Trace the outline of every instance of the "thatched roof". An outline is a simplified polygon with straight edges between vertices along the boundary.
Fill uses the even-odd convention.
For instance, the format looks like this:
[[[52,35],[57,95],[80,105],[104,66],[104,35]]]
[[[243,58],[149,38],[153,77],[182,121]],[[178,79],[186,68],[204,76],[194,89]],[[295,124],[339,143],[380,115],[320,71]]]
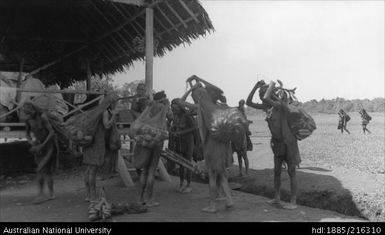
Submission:
[[[38,76],[47,84],[56,82],[63,86],[69,85],[75,80],[82,80],[86,78],[85,59],[90,60],[92,74],[112,74],[123,70],[131,65],[136,59],[144,59],[145,25],[145,7],[152,7],[154,11],[154,38],[155,56],[162,56],[167,52],[183,43],[189,43],[193,40],[213,30],[213,26],[206,12],[197,0],[0,0],[0,71],[19,71],[22,58],[24,62],[24,71],[31,72],[47,64],[53,63],[54,65],[39,71]]]

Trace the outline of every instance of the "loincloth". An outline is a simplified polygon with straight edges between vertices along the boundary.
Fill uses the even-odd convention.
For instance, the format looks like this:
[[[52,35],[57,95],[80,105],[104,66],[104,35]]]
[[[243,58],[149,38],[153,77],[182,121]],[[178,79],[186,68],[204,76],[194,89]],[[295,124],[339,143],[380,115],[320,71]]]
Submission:
[[[286,143],[281,140],[271,139],[271,147],[275,157],[279,158],[286,162],[287,164],[291,164],[298,165],[301,161],[300,155],[299,152],[298,143],[293,141],[294,142]]]

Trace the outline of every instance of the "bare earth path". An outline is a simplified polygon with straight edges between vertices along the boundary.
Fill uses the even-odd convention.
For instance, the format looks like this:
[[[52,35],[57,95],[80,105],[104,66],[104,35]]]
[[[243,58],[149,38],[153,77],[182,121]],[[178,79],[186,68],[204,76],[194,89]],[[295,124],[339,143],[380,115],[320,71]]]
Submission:
[[[365,221],[359,218],[347,216],[330,211],[300,206],[297,210],[289,211],[276,208],[266,203],[267,198],[236,191],[232,191],[235,203],[235,208],[227,210],[224,207],[224,202],[218,202],[221,210],[215,214],[207,214],[200,211],[207,204],[208,196],[208,186],[204,184],[194,183],[192,194],[180,194],[175,191],[178,182],[177,178],[173,177],[173,183],[162,182],[158,180],[155,187],[156,196],[161,206],[149,209],[148,213],[115,216],[109,221],[126,222],[137,222],[148,221],[165,222],[188,221],[217,222],[221,221],[232,222],[248,221],[252,222],[273,221],[301,222],[308,221],[342,221],[346,222],[359,221]],[[34,182],[6,188],[0,191],[1,206],[0,215],[0,221],[23,221],[42,222],[53,221],[60,222],[87,221],[87,213],[88,203],[84,201],[84,189],[82,178],[78,175],[56,176],[55,186],[57,193],[57,199],[38,205],[32,205],[31,202],[36,191]],[[129,188],[122,186],[120,178],[116,177],[108,181],[98,182],[99,185],[105,185],[109,202],[134,202],[138,194],[136,187]]]

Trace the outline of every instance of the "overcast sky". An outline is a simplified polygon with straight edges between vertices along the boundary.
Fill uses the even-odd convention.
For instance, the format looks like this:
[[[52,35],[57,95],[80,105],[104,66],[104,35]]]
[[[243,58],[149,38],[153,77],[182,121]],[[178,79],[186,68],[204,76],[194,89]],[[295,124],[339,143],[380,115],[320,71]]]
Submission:
[[[170,98],[181,97],[186,89],[185,79],[194,73],[223,89],[230,105],[236,105],[239,99],[245,99],[258,79],[272,80],[280,79],[287,88],[297,87],[297,97],[301,102],[315,99],[343,97],[348,99],[384,97],[384,1],[219,1],[201,1],[216,29],[213,33],[194,41],[191,45],[181,46],[161,58],[154,58],[154,90],[165,90]],[[114,84],[118,85],[136,80],[144,79],[145,71],[143,62],[138,62],[125,73],[114,76]]]

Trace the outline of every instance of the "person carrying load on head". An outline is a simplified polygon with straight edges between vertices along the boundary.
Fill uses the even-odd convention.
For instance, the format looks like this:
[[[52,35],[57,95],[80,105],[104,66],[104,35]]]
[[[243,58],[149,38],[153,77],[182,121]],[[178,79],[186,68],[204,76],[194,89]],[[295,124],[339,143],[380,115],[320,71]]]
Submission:
[[[237,148],[233,143],[232,146],[233,152],[237,153],[239,169],[239,176],[242,176],[242,168],[243,160],[245,163],[245,171],[246,175],[248,175],[249,165],[249,163],[247,155],[247,151],[252,151],[252,143],[250,137],[251,133],[249,129],[249,127],[247,127],[246,136],[246,142],[241,148]],[[243,100],[240,100],[237,109],[243,114],[245,119],[247,120],[247,116],[246,115],[244,106],[245,104],[245,100],[241,99]],[[253,122],[248,120],[249,124]]]
[[[140,177],[140,189],[139,203],[148,207],[158,206],[160,204],[154,200],[154,195],[153,193],[154,189],[155,173],[160,159],[160,155],[163,148],[163,141],[168,138],[168,134],[166,124],[166,117],[169,110],[169,102],[165,93],[163,91],[155,93],[153,97],[154,101],[149,102],[149,103],[145,109],[141,114],[132,124],[130,128],[129,136],[135,140],[136,144],[134,151],[134,165],[137,170],[141,170]]]
[[[37,167],[36,171],[37,175],[38,190],[38,194],[34,201],[35,204],[41,203],[55,198],[54,192],[53,173],[56,161],[58,157],[59,151],[54,130],[47,115],[36,105],[30,101],[26,101],[23,105],[23,112],[27,115],[26,126],[27,141],[33,146],[30,150],[34,156]],[[46,182],[49,192],[48,198],[44,196],[44,186]]]
[[[294,90],[285,90],[283,89],[276,91],[275,85],[272,81],[268,87],[263,80],[257,82],[247,98],[246,104],[253,108],[265,111],[267,115],[266,119],[271,135],[271,146],[274,156],[274,187],[275,191],[273,200],[268,202],[272,204],[282,206],[286,209],[293,209],[297,208],[296,201],[297,188],[296,167],[301,161],[297,140],[301,140],[309,136],[316,127],[313,119],[301,109],[290,105],[290,101],[294,98]],[[280,200],[281,178],[282,162],[286,162],[288,166],[288,172],[290,179],[290,186],[291,190],[290,197],[290,203],[282,205]],[[263,103],[254,103],[252,100],[257,89],[259,89],[259,96]],[[279,81],[281,85],[283,84]]]
[[[209,177],[209,206],[202,209],[204,212],[213,213],[217,212],[216,201],[222,192],[225,194],[226,206],[228,209],[234,205],[228,182],[226,169],[232,164],[232,155],[231,142],[237,139],[243,139],[245,136],[245,127],[246,121],[241,113],[235,108],[231,108],[227,106],[225,97],[222,90],[198,77],[194,75],[187,79],[191,87],[182,98],[181,102],[183,106],[191,110],[196,110],[197,114],[197,120],[201,139],[203,147],[203,154]],[[195,104],[191,104],[185,101],[190,92]],[[195,79],[196,85],[191,84]]]
[[[114,98],[109,96],[104,98],[106,100],[101,100],[100,104],[94,109],[103,109],[100,118],[96,120],[95,132],[93,134],[91,143],[83,147],[83,162],[86,166],[86,169],[84,177],[86,188],[86,201],[95,201],[98,197],[96,191],[96,177],[98,169],[104,168],[107,170],[107,174],[112,174],[115,169],[115,167],[118,155],[118,151],[120,148],[120,138],[115,125],[117,114],[116,106],[117,100]],[[105,105],[102,107],[101,102]]]
[[[198,129],[195,124],[194,119],[189,111],[185,109],[181,102],[180,103],[181,99],[174,99],[171,103],[171,107],[173,115],[173,119],[171,123],[170,132],[172,140],[175,142],[172,150],[179,154],[188,161],[192,161],[194,152],[195,145],[194,138],[194,132]],[[184,193],[188,193],[192,191],[192,189],[190,185],[192,176],[192,171],[186,169],[182,166],[179,166],[179,172],[180,184],[178,190],[179,192]],[[185,188],[183,184],[185,177],[187,184]]]
[[[360,116],[361,114],[362,122],[362,126],[364,134],[366,134],[366,131],[370,133],[371,133],[367,128],[367,126],[372,118],[371,117],[366,111],[363,107],[359,112]]]
[[[346,125],[347,127],[347,122],[351,119],[349,115],[342,109],[340,109],[338,113],[339,117],[339,120],[338,129],[342,130],[341,131],[342,134],[344,131],[344,130],[349,134],[351,133],[347,130]]]

